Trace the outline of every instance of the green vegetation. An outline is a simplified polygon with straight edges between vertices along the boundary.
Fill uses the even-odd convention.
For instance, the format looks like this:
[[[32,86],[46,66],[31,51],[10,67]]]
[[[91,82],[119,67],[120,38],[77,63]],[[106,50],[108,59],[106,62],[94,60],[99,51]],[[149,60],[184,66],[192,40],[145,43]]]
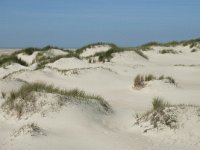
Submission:
[[[16,63],[20,64],[24,66],[28,66],[28,64],[24,61],[17,57],[18,54],[20,53],[24,53],[28,55],[32,55],[33,53],[37,51],[38,53],[39,51],[38,55],[42,56],[42,52],[46,51],[50,49],[59,49],[64,51],[68,51],[69,52],[68,50],[65,50],[62,48],[57,47],[48,45],[48,46],[41,48],[36,48],[32,47],[23,49],[19,51],[17,51],[13,53],[10,55],[1,55],[0,58],[0,68],[3,65],[11,64],[12,63]],[[41,57],[40,60],[38,58],[38,61],[46,61],[49,62],[46,60],[45,59],[47,58]],[[43,63],[46,64],[44,62],[40,62],[42,65]],[[59,58],[52,58],[52,59],[56,59],[56,60]],[[49,60],[51,58],[47,59]],[[71,56],[66,56],[69,57]],[[50,60],[52,61],[54,60]]]
[[[192,49],[191,52],[197,52],[199,50],[195,49]]]
[[[165,43],[154,42],[150,42],[142,45],[139,47],[137,48],[144,48],[149,49],[149,47],[154,46],[167,46],[165,47],[176,46],[182,44],[184,46],[190,45],[190,49],[191,48],[195,46],[199,43],[200,43],[200,38],[196,38],[198,39],[185,40],[181,41],[173,41]]]
[[[159,53],[164,54],[169,53],[173,54],[177,54],[178,52],[172,49],[162,49],[164,50],[160,50]]]
[[[174,78],[167,76],[169,77],[165,77],[165,79],[167,79],[170,84],[178,85],[176,84],[178,83],[176,83]]]
[[[32,55],[32,54],[37,51],[41,52],[39,51],[43,52],[51,49],[57,49],[65,51],[63,50],[65,49],[54,46],[48,45],[42,48],[39,48],[31,47],[23,49],[17,52],[15,52],[15,54],[24,53],[28,55]]]
[[[134,80],[134,87],[136,88],[140,88],[138,89],[145,87],[145,82],[148,82],[154,80],[166,80],[166,82],[167,82],[176,86],[177,86],[177,84],[174,78],[170,77],[171,76],[166,76],[166,77],[163,75],[157,78],[157,77],[151,74],[145,75],[140,75],[140,74],[136,76]]]
[[[146,47],[157,46],[161,46],[162,44],[163,43],[154,42],[151,42],[141,45],[141,47]]]
[[[140,75],[137,75],[134,80],[134,87],[137,88],[143,88],[145,85],[144,81],[144,77]]]
[[[166,43],[151,42],[137,47],[124,48],[120,48],[113,44],[111,44],[111,49],[106,52],[101,52],[94,55],[95,56],[99,56],[99,61],[101,61],[103,62],[107,60],[107,61],[111,61],[109,60],[112,59],[112,54],[114,53],[126,51],[134,51],[139,55],[146,59],[148,59],[148,57],[142,51],[149,50],[151,46],[166,46],[164,47],[176,46],[182,44],[184,46],[190,45],[190,47],[194,47],[195,46],[199,43],[200,43],[200,38],[197,39],[188,40],[182,41],[173,41]],[[100,45],[107,44],[105,43],[95,43],[83,47],[77,50],[76,53],[80,54],[82,53],[84,49],[89,48],[91,47],[99,44]],[[159,52],[162,54],[170,53],[175,54],[179,53],[172,49],[166,49]]]
[[[110,105],[105,101],[102,97],[93,95],[89,95],[84,92],[77,89],[66,91],[68,90],[62,90],[58,88],[56,88],[52,85],[48,85],[44,83],[29,83],[31,84],[26,84],[19,89],[18,91],[14,91],[10,93],[10,94],[6,100],[2,105],[2,108],[8,113],[13,110],[16,112],[18,117],[21,117],[24,112],[28,109],[32,109],[35,110],[37,99],[34,95],[33,93],[36,92],[42,92],[46,93],[57,94],[65,96],[72,99],[72,100],[84,103],[99,103],[105,111],[110,111],[111,109]]]
[[[65,50],[62,48],[57,47],[49,45],[42,48],[37,48],[31,47],[23,49],[14,53],[10,55],[6,55],[0,56],[0,66],[4,65],[2,64],[7,64],[15,62],[25,66],[29,65],[28,64],[20,59],[17,58],[17,54],[22,53],[26,53],[24,54],[30,55],[37,51],[38,52],[39,52],[35,61],[36,63],[37,61],[38,65],[37,69],[43,68],[47,63],[50,63],[55,61],[61,58],[65,58],[74,57],[80,58],[80,54],[87,48],[89,48],[100,45],[108,45],[111,47],[108,51],[104,52],[100,52],[96,53],[93,57],[97,56],[100,62],[110,61],[113,57],[113,54],[116,53],[127,51],[134,51],[139,55],[146,59],[148,59],[148,58],[143,52],[143,51],[151,49],[151,46],[164,46],[168,47],[171,46],[175,46],[181,44],[185,46],[189,45],[191,48],[197,46],[200,42],[200,38],[196,39],[195,39],[184,41],[174,41],[166,43],[151,42],[137,47],[131,47],[127,48],[117,47],[115,44],[111,43],[104,43],[102,42],[90,44],[78,49],[75,52],[71,51]],[[57,56],[54,58],[45,57],[42,53],[50,49],[58,49],[69,52],[69,55]],[[180,52],[177,52],[172,49],[165,49],[160,51],[161,54],[163,54],[169,53],[176,54]],[[197,50],[192,48],[191,52],[196,52]],[[88,56],[89,63],[90,62],[92,62]]]
[[[13,136],[16,137],[20,136],[21,134],[25,135],[23,134],[30,134],[32,136],[36,136],[40,135],[41,136],[45,136],[47,135],[45,131],[46,130],[44,130],[41,128],[35,123],[30,123],[25,125],[24,125],[18,129],[18,130],[14,132]]]
[[[145,82],[146,81],[156,80],[156,77],[154,75],[150,74],[148,75],[147,75],[143,78],[145,78]]]
[[[28,66],[28,64],[24,61],[17,57],[16,55],[12,54],[10,55],[4,55],[0,56],[0,67],[4,65],[7,65],[12,63],[16,63],[20,64],[24,66]]]
[[[6,97],[6,93],[5,92],[1,92],[2,98],[5,98]]]
[[[76,50],[76,53],[79,54],[83,53],[84,50],[88,48],[91,48],[95,46],[108,45],[112,48],[117,47],[116,45],[112,43],[98,42],[99,43],[95,43],[89,44]]]
[[[144,122],[149,122],[151,127],[152,128],[145,129],[144,132],[146,132],[155,128],[160,129],[164,128],[162,127],[164,126],[168,127],[171,129],[176,129],[179,127],[178,118],[176,112],[174,108],[175,106],[170,105],[169,103],[164,101],[162,98],[158,97],[154,98],[153,97],[152,105],[152,109],[141,115],[137,115],[137,120],[135,124],[141,125]]]
[[[35,69],[40,69],[44,68],[46,64],[55,62],[56,61],[62,58],[68,58],[75,57],[79,59],[79,55],[73,52],[68,52],[70,53],[66,55],[62,55],[53,57],[47,57],[43,56],[43,55],[42,53],[38,53],[38,55],[36,56],[37,68]]]
[[[152,104],[153,108],[151,108],[155,111],[163,111],[166,106],[169,106],[169,104],[163,101],[163,99],[159,97],[154,97],[156,98],[153,98]]]
[[[148,57],[142,52],[143,51],[138,49],[134,51],[136,52],[136,53],[144,58],[148,60]]]
[[[123,50],[123,49],[116,47],[114,47],[105,52],[99,52],[94,55],[94,57],[98,56],[99,57],[99,61],[101,62],[105,62],[106,60],[109,61],[113,58],[113,54],[112,56],[113,53],[122,52]]]
[[[194,64],[188,65],[180,64],[176,64],[173,66],[177,66],[188,67],[199,67],[200,65],[200,64]]]
[[[38,51],[42,51],[42,49],[30,47],[31,48],[26,48],[21,51],[23,53],[28,54],[26,55],[31,55],[35,52]]]
[[[134,51],[139,55],[146,59],[148,59],[148,58],[142,51],[138,49],[125,48],[121,48],[114,46],[116,47],[113,47],[107,51],[106,52],[102,52],[94,53],[96,54],[92,57],[94,57],[98,56],[100,62],[103,62],[108,61],[108,62],[113,58],[113,54],[116,53],[127,51]]]

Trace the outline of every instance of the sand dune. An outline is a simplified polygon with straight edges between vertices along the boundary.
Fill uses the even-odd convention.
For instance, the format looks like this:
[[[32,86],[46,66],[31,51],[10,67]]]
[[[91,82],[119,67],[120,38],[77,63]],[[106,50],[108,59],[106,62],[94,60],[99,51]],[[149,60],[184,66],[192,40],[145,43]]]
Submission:
[[[0,150],[6,150],[27,149],[32,150],[57,149],[64,150],[66,149],[75,150],[79,149],[84,150],[100,150],[104,149],[109,150],[131,150],[135,149],[140,150],[148,149],[155,150],[166,149],[179,150],[199,150],[200,148],[200,87],[200,82],[199,78],[200,74],[200,49],[197,43],[195,47],[181,44],[173,46],[162,46],[153,45],[142,51],[149,59],[145,58],[133,50],[126,50],[118,52],[112,54],[110,60],[103,62],[98,60],[92,63],[88,61],[95,53],[108,51],[111,47],[103,45],[86,48],[80,55],[80,57],[74,57],[74,52],[65,52],[55,49],[44,52],[42,56],[49,57],[49,61],[44,63],[43,67],[37,69],[37,65],[43,60],[36,60],[38,51],[30,55],[19,53],[18,56],[29,64],[28,66],[23,66],[17,63],[10,63],[0,67],[0,102],[1,106],[0,113]],[[29,85],[37,82],[51,85],[62,90],[68,90],[77,89],[85,91],[87,94],[80,96],[75,92],[70,95],[55,89],[39,87],[40,91],[25,92],[25,95],[21,92],[9,95],[13,91],[17,91],[25,85]],[[159,97],[170,104],[170,107],[167,106],[160,111],[165,113],[158,114],[159,111],[152,111],[152,101],[154,97]],[[156,77],[155,79],[145,80],[142,88],[134,88],[134,79],[139,74],[145,76],[150,74]],[[172,84],[166,79],[158,79],[162,75],[165,77],[170,77],[174,79],[177,84]],[[165,122],[167,117],[177,123],[177,128]],[[96,97],[92,100],[85,95],[101,95],[103,98]],[[138,123],[138,118],[149,111],[144,119],[143,117]],[[156,121],[155,116],[159,117],[155,126],[151,123]],[[62,56],[57,59],[52,59],[58,56]],[[191,51],[197,49],[194,53]],[[107,110],[109,106],[110,111]]]

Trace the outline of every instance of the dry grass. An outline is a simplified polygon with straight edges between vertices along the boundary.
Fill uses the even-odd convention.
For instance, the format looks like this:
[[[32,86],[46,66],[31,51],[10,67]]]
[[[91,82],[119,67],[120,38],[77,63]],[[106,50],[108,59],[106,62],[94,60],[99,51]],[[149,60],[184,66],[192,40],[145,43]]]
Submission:
[[[197,52],[199,50],[195,49],[192,49],[191,52]]]
[[[6,97],[6,93],[5,92],[1,92],[2,98],[5,98]]]
[[[84,91],[81,91],[77,89],[69,90],[62,90],[53,86],[54,85],[48,85],[44,83],[31,83],[23,86],[17,91],[12,91],[6,100],[2,105],[3,110],[4,110],[9,113],[10,111],[14,110],[19,118],[21,117],[26,107],[36,107],[35,104],[37,100],[33,93],[36,92],[42,92],[46,93],[57,94],[65,96],[74,100],[75,101],[82,103],[91,103],[96,102],[94,103],[99,103],[105,111],[110,111],[111,109],[110,105],[101,97],[99,96],[86,94]]]
[[[143,114],[141,116],[137,115],[137,120],[135,124],[137,124],[139,125],[143,123],[148,122],[150,123],[149,127],[144,130],[144,132],[146,132],[155,128],[160,129],[164,126],[168,127],[171,129],[177,129],[179,125],[178,122],[176,111],[173,107],[173,106],[166,102],[161,98],[159,97],[155,97],[157,98],[153,98],[152,104],[152,108],[153,109],[149,110]],[[146,124],[145,126],[147,127]]]
[[[145,85],[144,81],[144,77],[141,75],[137,75],[134,80],[134,87],[137,88],[143,88]]]
[[[17,63],[24,66],[28,66],[28,64],[24,61],[17,57],[16,55],[12,54],[10,55],[1,55],[0,58],[0,67],[4,65],[8,65],[12,63]]]
[[[162,49],[164,50],[160,50],[159,53],[161,54],[165,54],[169,53],[174,54],[178,54],[178,52],[172,49]]]
[[[166,82],[174,85],[177,86],[177,84],[174,78],[170,77],[171,76],[166,76],[162,75],[159,77],[158,78],[152,74],[144,75],[140,75],[140,74],[136,76],[134,80],[134,87],[138,89],[145,87],[145,85],[146,83],[144,82],[148,82],[154,80],[166,80]]]
[[[164,101],[163,99],[159,97],[154,97],[156,98],[153,98],[152,104],[153,108],[151,108],[155,111],[163,111],[165,107],[169,106],[169,104],[165,102]]]

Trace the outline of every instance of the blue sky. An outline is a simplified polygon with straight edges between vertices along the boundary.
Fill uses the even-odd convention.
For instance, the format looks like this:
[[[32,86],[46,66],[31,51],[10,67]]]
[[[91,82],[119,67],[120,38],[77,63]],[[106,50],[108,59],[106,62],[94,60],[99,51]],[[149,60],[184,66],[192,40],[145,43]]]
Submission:
[[[41,47],[49,44],[64,47],[79,47],[91,43],[100,41],[107,42],[112,42],[122,46],[134,46],[153,41],[158,41],[162,42],[174,40],[182,40],[200,37],[200,0],[0,0],[0,47],[25,47],[34,46]]]

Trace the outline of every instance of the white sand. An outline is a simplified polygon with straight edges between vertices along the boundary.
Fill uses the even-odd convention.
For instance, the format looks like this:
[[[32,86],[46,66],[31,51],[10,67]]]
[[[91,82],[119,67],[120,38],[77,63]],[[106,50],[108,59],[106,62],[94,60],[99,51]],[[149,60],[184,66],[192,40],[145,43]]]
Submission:
[[[67,69],[66,70],[70,69],[81,68],[85,68],[89,67],[89,64],[88,63],[73,57],[74,58],[62,58],[58,60],[53,63],[48,64],[47,66],[49,66],[55,68],[61,69],[63,70]]]
[[[4,48],[6,49],[2,48],[0,48],[0,55],[8,55],[16,51],[19,51],[21,49],[12,49],[10,48],[11,49],[6,48],[8,49]]]
[[[16,63],[14,63],[5,67],[1,67],[0,70],[0,78],[2,78],[7,75],[21,70],[30,69],[28,68]]]
[[[108,45],[96,45],[98,46],[94,46],[90,48],[86,48],[80,56],[82,57],[86,57],[94,55],[95,53],[108,51],[111,47]]]
[[[28,64],[29,64],[29,65],[33,63],[36,58],[36,57],[38,53],[39,52],[35,52],[31,55],[29,55],[22,53],[18,54],[18,56],[17,57],[24,61]]]
[[[69,54],[67,53],[69,52],[65,52],[61,50],[57,49],[51,49],[47,51],[45,51],[43,55],[47,57],[53,57],[57,56]]]
[[[42,150],[46,149],[51,150],[57,149],[62,150],[70,149],[71,150],[128,150],[142,150],[146,149],[153,150],[200,150],[200,116],[191,109],[181,112],[180,118],[182,125],[181,129],[173,130],[166,128],[159,130],[153,130],[143,134],[144,127],[134,126],[136,113],[143,113],[150,109],[153,97],[160,96],[172,104],[187,104],[200,105],[200,79],[200,66],[173,66],[177,64],[192,65],[196,65],[200,64],[200,52],[191,53],[189,47],[178,46],[173,48],[177,51],[184,51],[179,54],[159,54],[158,51],[164,47],[153,47],[154,50],[143,52],[150,58],[147,60],[133,52],[126,52],[115,54],[111,62],[90,64],[85,61],[74,58],[63,58],[53,63],[46,65],[54,69],[48,68],[33,71],[29,70],[12,75],[9,79],[1,79],[0,84],[0,92],[6,89],[18,89],[23,83],[19,79],[29,82],[39,81],[54,85],[63,89],[79,88],[89,93],[103,96],[113,108],[114,113],[107,115],[94,110],[92,107],[88,106],[69,104],[55,111],[49,111],[43,116],[39,112],[30,116],[26,119],[17,120],[19,119],[6,115],[1,109],[0,114],[0,150],[14,150],[18,149],[23,150]],[[148,74],[171,76],[179,83],[177,87],[171,84],[158,80],[148,82],[145,88],[138,90],[132,88],[134,77],[139,74]],[[22,133],[19,129],[29,123],[36,123],[45,134],[34,136],[26,130]],[[21,69],[21,66],[15,64],[6,69],[0,68],[1,77],[13,71]],[[55,68],[62,70],[77,69],[78,73],[69,75],[56,71]],[[95,54],[92,52],[85,51],[84,57]],[[49,99],[49,103],[54,102],[50,94],[45,100]],[[13,136],[17,131],[21,132],[17,137]],[[5,100],[0,96],[1,103]]]

